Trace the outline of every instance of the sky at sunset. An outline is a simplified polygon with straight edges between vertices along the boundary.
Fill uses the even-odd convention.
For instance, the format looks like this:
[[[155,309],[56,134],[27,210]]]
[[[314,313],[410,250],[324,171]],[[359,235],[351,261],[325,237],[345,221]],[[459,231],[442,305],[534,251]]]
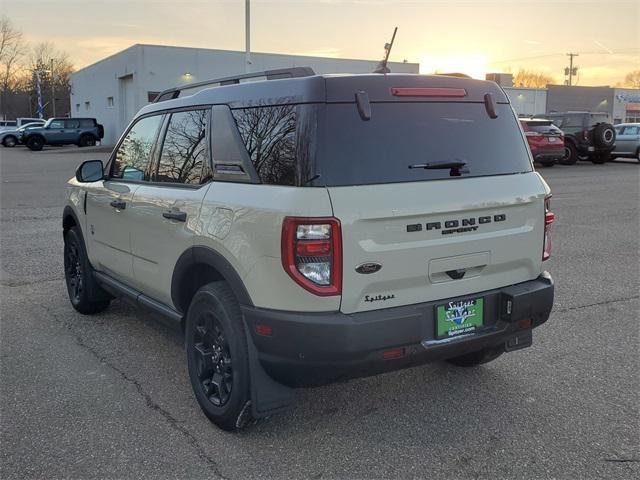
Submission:
[[[350,58],[379,59],[395,25],[400,28],[390,60],[420,62],[422,74],[437,71],[461,71],[481,79],[486,72],[514,72],[521,68],[533,69],[551,75],[558,84],[563,81],[568,52],[580,53],[576,61],[579,68],[578,85],[613,85],[623,80],[626,73],[640,68],[640,0],[527,1],[505,0],[500,1],[362,0],[252,0],[252,51]],[[244,50],[244,0],[187,0],[1,0],[0,9],[33,42],[50,41],[67,52],[78,69],[136,43],[158,44],[239,50]]]

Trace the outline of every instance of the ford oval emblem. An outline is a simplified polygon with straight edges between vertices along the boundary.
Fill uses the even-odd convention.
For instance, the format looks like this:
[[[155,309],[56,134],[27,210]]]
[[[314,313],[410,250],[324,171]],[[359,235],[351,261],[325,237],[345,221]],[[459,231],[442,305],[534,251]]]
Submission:
[[[382,267],[382,265],[378,263],[372,262],[367,262],[369,263],[364,263],[357,266],[355,269],[356,272],[362,274],[370,274],[378,272]]]

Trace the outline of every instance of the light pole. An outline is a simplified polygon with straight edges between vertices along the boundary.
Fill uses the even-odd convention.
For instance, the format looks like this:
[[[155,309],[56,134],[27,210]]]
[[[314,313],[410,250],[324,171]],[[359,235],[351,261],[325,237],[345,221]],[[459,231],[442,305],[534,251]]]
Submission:
[[[52,98],[51,100],[53,112],[53,117],[57,116],[56,115],[55,89],[54,63],[54,59],[52,58],[51,57],[50,64],[50,70],[51,92]]]
[[[250,41],[250,0],[245,0],[245,73],[249,73],[251,69]]]

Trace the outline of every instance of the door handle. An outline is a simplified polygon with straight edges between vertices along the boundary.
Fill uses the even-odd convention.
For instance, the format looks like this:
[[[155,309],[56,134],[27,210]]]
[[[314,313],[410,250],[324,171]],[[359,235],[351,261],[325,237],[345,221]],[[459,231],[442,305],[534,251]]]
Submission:
[[[175,210],[170,210],[162,213],[163,217],[168,219],[175,220],[182,222],[185,222],[187,218],[187,214],[188,213]]]
[[[114,200],[110,202],[110,206],[111,206],[119,210],[124,210],[126,207],[126,202],[121,200]]]

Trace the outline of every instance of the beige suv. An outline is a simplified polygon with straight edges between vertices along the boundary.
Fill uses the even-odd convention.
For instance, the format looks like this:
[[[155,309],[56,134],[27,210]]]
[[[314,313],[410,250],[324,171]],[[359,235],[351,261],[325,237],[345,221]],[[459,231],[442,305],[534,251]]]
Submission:
[[[208,418],[228,431],[291,406],[295,387],[317,385],[442,360],[467,368],[493,360],[503,353],[532,345],[532,329],[547,321],[553,304],[553,281],[542,265],[550,253],[549,187],[534,170],[523,132],[504,92],[494,83],[457,77],[410,75],[315,75],[308,69],[291,69],[216,80],[188,86],[195,94],[178,87],[161,94],[156,102],[142,109],[125,131],[107,163],[91,160],[80,165],[70,185],[63,221],[65,274],[71,303],[80,313],[91,314],[105,310],[114,296],[127,298],[172,320],[184,330],[189,375],[196,398]]]

